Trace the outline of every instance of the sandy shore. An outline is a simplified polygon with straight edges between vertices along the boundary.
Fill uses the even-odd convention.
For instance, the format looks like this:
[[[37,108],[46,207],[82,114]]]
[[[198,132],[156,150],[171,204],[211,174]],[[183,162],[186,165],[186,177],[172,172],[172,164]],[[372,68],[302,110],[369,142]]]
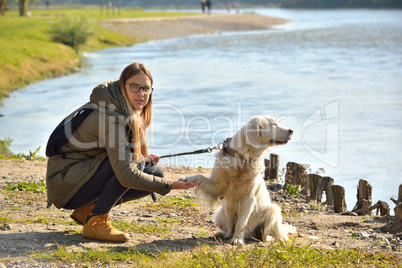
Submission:
[[[214,14],[209,16],[200,15],[179,17],[155,18],[136,18],[122,19],[104,20],[98,23],[105,28],[119,32],[127,36],[131,37],[140,42],[150,40],[165,39],[188,36],[198,34],[206,34],[217,33],[227,31],[237,31],[260,30],[268,29],[275,25],[283,24],[289,21],[288,20],[270,17],[254,14]]]

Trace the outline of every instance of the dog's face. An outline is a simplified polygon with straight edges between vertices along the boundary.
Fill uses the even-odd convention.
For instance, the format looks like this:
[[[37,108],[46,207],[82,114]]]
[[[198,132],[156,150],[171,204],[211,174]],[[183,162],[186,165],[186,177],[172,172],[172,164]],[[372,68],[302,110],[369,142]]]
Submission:
[[[275,120],[267,116],[263,116],[259,115],[251,118],[242,129],[242,135],[246,144],[253,148],[262,149],[278,145],[285,144],[292,138],[293,130],[281,127],[277,124]]]

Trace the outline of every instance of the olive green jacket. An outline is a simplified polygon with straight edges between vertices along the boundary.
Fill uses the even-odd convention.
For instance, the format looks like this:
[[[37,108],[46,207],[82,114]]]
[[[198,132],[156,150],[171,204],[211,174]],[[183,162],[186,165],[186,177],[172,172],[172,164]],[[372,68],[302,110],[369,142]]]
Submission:
[[[158,193],[164,195],[171,191],[172,182],[163,178],[147,174],[138,169],[132,153],[130,149],[131,144],[126,137],[128,136],[127,117],[128,113],[126,103],[120,92],[119,88],[118,81],[108,81],[94,88],[90,98],[91,103],[97,107],[81,124],[75,131],[73,137],[59,150],[62,152],[68,152],[75,151],[72,153],[66,153],[65,159],[61,156],[53,156],[48,159],[47,165],[46,182],[48,202],[48,206],[54,205],[58,208],[62,208],[74,195],[94,174],[102,162],[108,157],[112,168],[118,180],[123,187]]]

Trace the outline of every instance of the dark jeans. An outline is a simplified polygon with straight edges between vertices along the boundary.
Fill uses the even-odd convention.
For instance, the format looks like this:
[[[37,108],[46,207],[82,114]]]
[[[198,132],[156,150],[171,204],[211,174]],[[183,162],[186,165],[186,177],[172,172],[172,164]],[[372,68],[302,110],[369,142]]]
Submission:
[[[109,212],[115,205],[147,196],[152,194],[149,192],[122,187],[117,179],[110,164],[109,158],[106,158],[95,173],[82,187],[69,201],[64,207],[64,209],[75,209],[83,207],[95,202],[97,203],[92,211],[92,215],[102,215]],[[149,164],[145,165],[144,162],[138,164],[138,168],[144,172],[155,176],[164,177],[164,172],[160,166]]]

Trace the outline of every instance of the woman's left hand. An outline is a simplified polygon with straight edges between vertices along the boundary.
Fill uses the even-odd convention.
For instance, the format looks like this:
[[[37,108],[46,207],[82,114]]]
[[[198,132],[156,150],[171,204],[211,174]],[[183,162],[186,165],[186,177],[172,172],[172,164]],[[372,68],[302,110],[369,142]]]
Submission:
[[[146,163],[150,163],[149,162],[155,165],[157,165],[159,162],[160,161],[160,157],[157,155],[154,154],[150,154],[147,156]]]

